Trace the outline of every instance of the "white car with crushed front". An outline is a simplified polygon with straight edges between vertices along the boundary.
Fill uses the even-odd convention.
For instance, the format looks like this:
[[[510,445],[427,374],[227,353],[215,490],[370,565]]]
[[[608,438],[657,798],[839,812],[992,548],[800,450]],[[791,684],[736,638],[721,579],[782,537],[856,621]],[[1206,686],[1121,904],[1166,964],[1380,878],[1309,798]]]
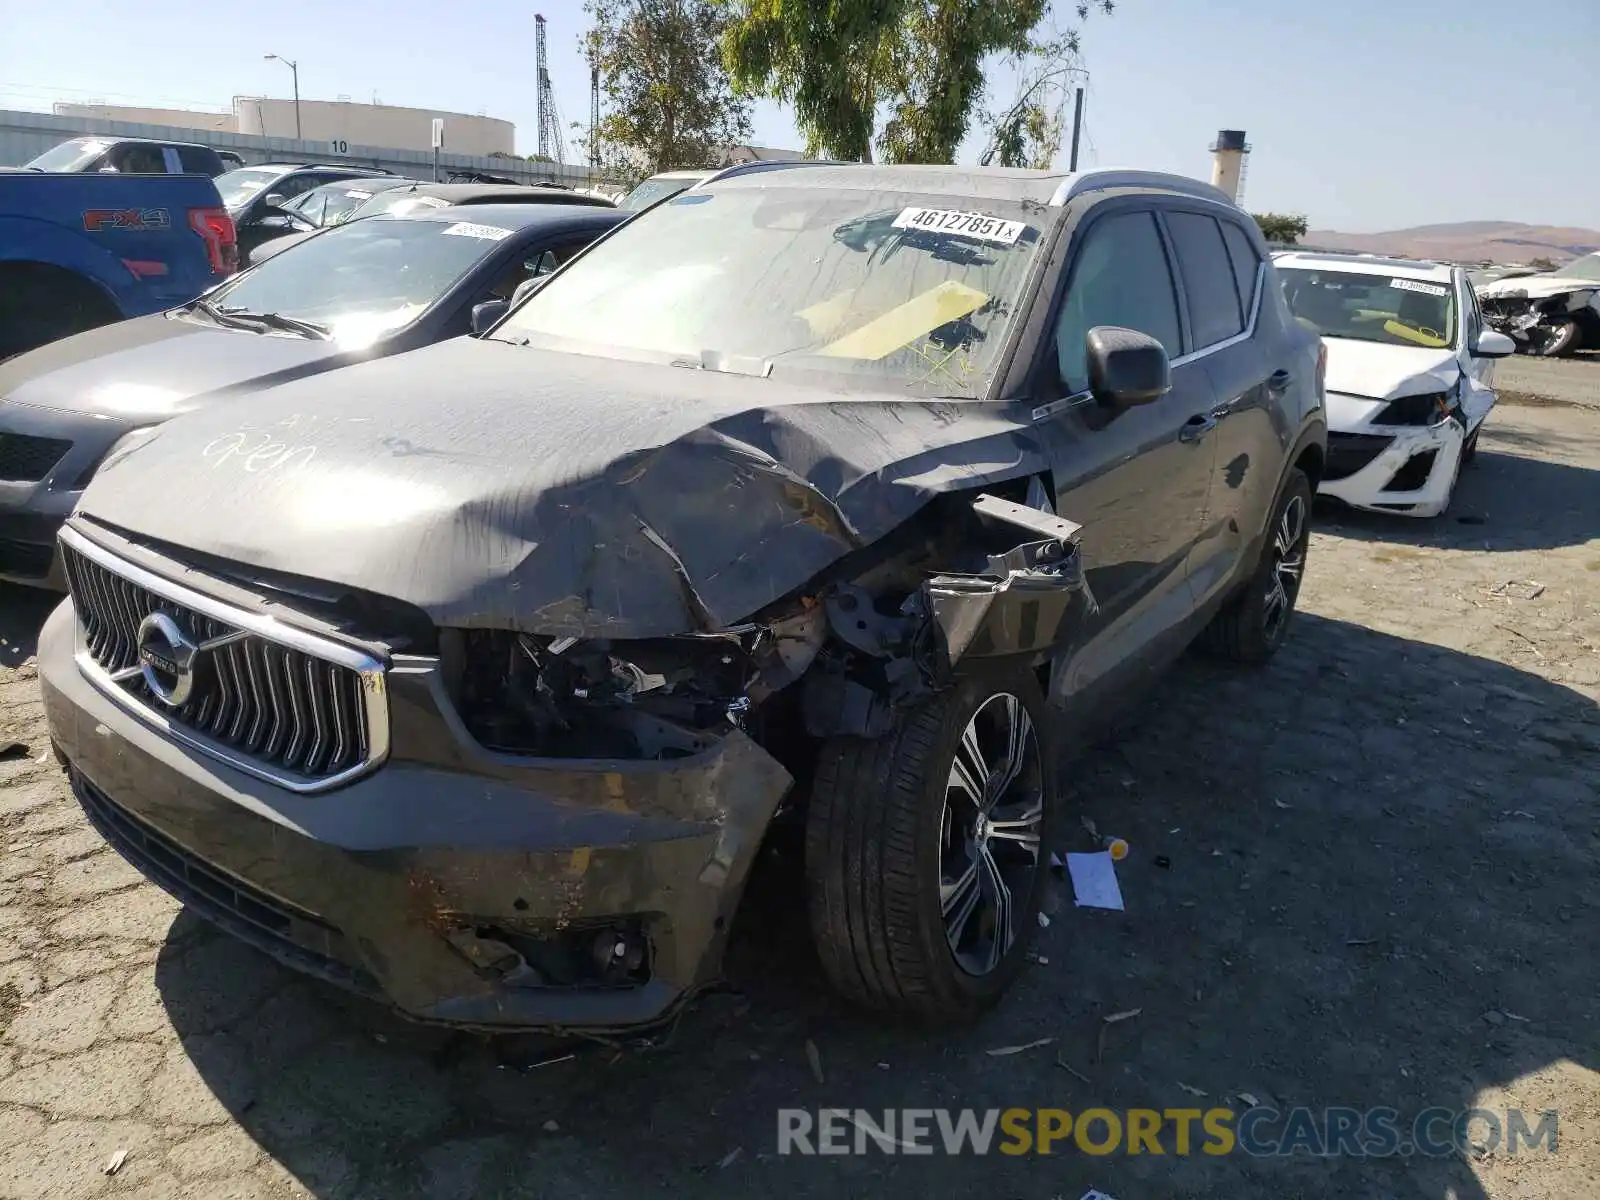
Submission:
[[[1492,383],[1494,361],[1515,351],[1511,339],[1486,327],[1466,270],[1443,264],[1352,255],[1287,252],[1273,257],[1290,310],[1321,333],[1327,350],[1326,396],[1329,442],[1326,469],[1317,492],[1358,508],[1418,517],[1439,516],[1449,508],[1461,467],[1474,456],[1481,427],[1497,398]]]

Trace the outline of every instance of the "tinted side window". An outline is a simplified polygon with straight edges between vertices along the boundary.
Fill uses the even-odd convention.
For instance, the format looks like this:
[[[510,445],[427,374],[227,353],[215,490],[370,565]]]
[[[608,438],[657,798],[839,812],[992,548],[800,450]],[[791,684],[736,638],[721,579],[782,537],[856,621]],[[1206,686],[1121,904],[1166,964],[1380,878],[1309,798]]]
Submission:
[[[269,193],[278,193],[287,198],[299,195],[328,181],[308,173],[303,173],[282,178],[265,190]]]
[[[166,168],[161,147],[147,144],[136,143],[119,147],[112,151],[111,157],[112,163],[121,173],[152,174],[165,174]]]
[[[219,174],[225,169],[221,161],[214,152],[198,147],[177,147],[178,155],[184,172],[212,176]]]
[[[1132,212],[1098,219],[1091,226],[1073,264],[1067,290],[1056,325],[1056,352],[1060,381],[1070,395],[1088,388],[1086,334],[1095,326],[1118,326],[1137,330],[1158,339],[1173,358],[1181,354],[1178,310],[1171,271],[1154,216],[1147,212]]]
[[[1195,350],[1200,350],[1240,333],[1244,324],[1233,268],[1217,221],[1208,215],[1170,211],[1165,217],[1174,242],[1188,308]]]
[[[1483,319],[1476,291],[1470,281],[1463,281],[1462,288],[1468,301],[1466,308],[1467,318],[1466,324],[1467,348],[1474,348],[1483,330]]]
[[[1221,226],[1237,284],[1243,314],[1247,322],[1253,309],[1259,274],[1260,259],[1249,237],[1243,228],[1231,221],[1222,221]]]

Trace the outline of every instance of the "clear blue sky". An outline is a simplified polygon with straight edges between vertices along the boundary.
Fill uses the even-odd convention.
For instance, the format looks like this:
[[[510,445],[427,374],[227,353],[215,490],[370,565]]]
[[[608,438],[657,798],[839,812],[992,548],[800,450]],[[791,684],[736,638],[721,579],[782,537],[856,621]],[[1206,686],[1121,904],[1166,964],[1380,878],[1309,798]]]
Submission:
[[[1114,17],[1091,17],[1083,37],[1089,82],[1085,163],[1143,166],[1207,176],[1207,146],[1220,127],[1244,128],[1253,147],[1245,200],[1250,208],[1307,213],[1314,227],[1366,231],[1457,220],[1500,219],[1600,227],[1600,69],[1600,0],[1441,0],[1122,0]],[[587,73],[576,43],[587,23],[580,0],[479,0],[454,6],[419,0],[348,0],[341,4],[153,8],[106,0],[45,4],[20,0],[8,9],[0,45],[0,106],[46,110],[57,99],[227,108],[234,94],[288,95],[288,71],[260,57],[270,51],[300,60],[303,95],[326,100],[338,96],[493,115],[516,122],[519,152],[532,152],[536,138],[533,11],[537,7],[549,21],[551,69],[564,119],[587,121]],[[771,104],[755,114],[758,144],[799,146],[790,115]]]

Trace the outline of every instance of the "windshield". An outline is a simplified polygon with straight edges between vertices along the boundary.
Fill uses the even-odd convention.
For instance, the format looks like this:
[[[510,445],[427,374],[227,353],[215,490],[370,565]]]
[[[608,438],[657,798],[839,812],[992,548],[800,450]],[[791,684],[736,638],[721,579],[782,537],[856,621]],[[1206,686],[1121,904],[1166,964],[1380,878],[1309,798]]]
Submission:
[[[681,193],[700,180],[691,178],[661,179],[653,178],[640,183],[617,204],[617,208],[633,211],[639,210],[666,197]]]
[[[226,209],[235,210],[244,208],[255,195],[273,184],[288,172],[280,168],[247,167],[231,170],[217,177],[214,181]]]
[[[446,201],[432,196],[418,195],[405,187],[383,192],[359,204],[358,208],[359,216],[364,218],[385,213],[403,215],[409,212],[424,211],[448,206]]]
[[[599,243],[524,303],[494,333],[501,339],[576,352],[759,375],[809,372],[866,378],[872,387],[896,386],[972,398],[986,387],[1007,336],[1040,234],[1033,212],[1006,201],[961,202],[898,192],[766,187],[733,187],[678,196]]]
[[[25,168],[47,172],[70,172],[80,170],[91,162],[108,148],[109,143],[95,139],[72,139],[54,147],[24,164]]]
[[[1600,282],[1600,254],[1588,254],[1559,269],[1552,273],[1561,277]]]
[[[476,224],[388,219],[356,222],[330,229],[270,258],[204,297],[208,303],[221,312],[273,313],[326,327],[337,341],[364,345],[414,320],[510,234],[503,229]]]
[[[1361,273],[1281,267],[1277,268],[1288,304],[1294,315],[1315,325],[1323,336],[1393,345],[1439,349],[1454,345],[1456,325],[1456,300],[1453,287],[1446,282],[1400,278]]]

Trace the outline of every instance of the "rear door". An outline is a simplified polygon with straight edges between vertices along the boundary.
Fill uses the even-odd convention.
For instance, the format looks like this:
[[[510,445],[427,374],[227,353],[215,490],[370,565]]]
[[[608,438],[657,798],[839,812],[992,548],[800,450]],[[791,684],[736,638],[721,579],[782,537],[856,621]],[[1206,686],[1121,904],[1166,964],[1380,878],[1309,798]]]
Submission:
[[[1194,605],[1186,574],[1211,476],[1212,448],[1208,439],[1191,437],[1195,422],[1209,411],[1214,401],[1203,366],[1184,364],[1180,306],[1168,250],[1147,196],[1100,202],[1076,233],[1063,288],[1058,292],[1045,359],[1036,377],[1043,381],[1035,418],[1054,422],[1056,511],[1083,526],[1081,549],[1088,583],[1100,610],[1100,622],[1051,685],[1057,697],[1089,703],[1089,695],[1109,692],[1130,675],[1160,665],[1183,647]],[[1095,326],[1121,326],[1149,334],[1163,344],[1174,362],[1171,391],[1156,403],[1126,408],[1108,408],[1089,392],[1085,335]]]
[[[1202,202],[1174,200],[1164,203],[1163,218],[1176,254],[1188,322],[1188,361],[1206,372],[1218,401],[1209,415],[1215,426],[1209,436],[1215,445],[1215,471],[1190,572],[1198,604],[1204,605],[1229,586],[1265,523],[1277,484],[1282,445],[1275,425],[1275,400],[1292,383],[1288,346],[1269,346],[1257,335],[1263,274],[1263,252],[1234,212]]]

